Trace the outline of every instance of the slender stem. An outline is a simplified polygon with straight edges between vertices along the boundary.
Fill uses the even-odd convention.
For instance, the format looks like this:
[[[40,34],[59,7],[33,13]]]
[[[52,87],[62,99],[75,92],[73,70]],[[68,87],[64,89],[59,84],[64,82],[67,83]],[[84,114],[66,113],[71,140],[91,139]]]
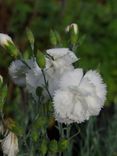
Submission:
[[[22,59],[21,58],[22,63],[26,65],[30,70],[32,68]]]
[[[80,133],[80,129],[79,131],[69,138],[69,140],[71,140],[75,137]]]
[[[70,133],[71,127],[70,125],[67,125],[66,137],[69,138],[70,137]]]
[[[47,92],[49,96],[51,101],[52,101],[52,97],[49,91],[48,86],[48,85],[45,74],[43,69],[41,70],[44,78],[45,86]]]

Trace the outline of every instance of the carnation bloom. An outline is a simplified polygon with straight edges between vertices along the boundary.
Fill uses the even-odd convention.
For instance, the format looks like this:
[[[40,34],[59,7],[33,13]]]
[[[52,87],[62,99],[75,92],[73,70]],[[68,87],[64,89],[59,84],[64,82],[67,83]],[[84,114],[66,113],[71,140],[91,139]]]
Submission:
[[[71,51],[67,48],[54,48],[56,49],[51,49],[47,50],[46,64],[46,68],[44,70],[45,75],[46,79],[48,82],[48,88],[51,95],[53,95],[55,90],[59,88],[58,87],[59,81],[61,77],[65,72],[72,71],[74,69],[72,65],[72,63],[76,62],[78,59],[72,51]],[[35,96],[36,90],[36,88],[40,86],[43,87],[45,84],[43,76],[40,68],[38,66],[35,68],[32,69],[34,70],[28,70],[27,75],[26,73],[26,78],[27,88],[29,92],[33,94],[33,95],[37,100],[37,96]],[[48,95],[46,90],[44,90],[44,94],[47,98],[48,96],[46,95]]]
[[[30,66],[30,68],[34,68],[34,67],[36,63],[36,61],[32,59],[31,59],[27,61],[26,60],[27,65],[20,60],[13,61],[10,66],[9,69],[9,74],[13,82],[17,85],[23,87],[26,85],[26,72],[28,72],[29,68]]]
[[[63,75],[63,76],[60,83],[59,90],[56,91],[54,98],[54,103],[55,115],[56,119],[60,122],[63,122],[68,124],[74,122],[80,123],[88,119],[89,119],[89,117],[94,115],[98,115],[100,111],[104,104],[106,93],[106,86],[103,82],[101,77],[100,74],[95,71],[89,70],[84,76],[83,74],[83,70],[81,69],[74,69],[76,70],[67,73]]]
[[[58,89],[58,87],[60,79],[63,75],[65,73],[69,71],[72,71],[74,69],[72,65],[72,63],[76,62],[78,59],[74,53],[67,48],[54,48],[56,49],[51,49],[47,50],[47,54],[51,57],[47,58],[46,59],[46,67],[45,71],[46,75],[49,85],[49,89],[53,96],[54,91],[57,89]]]
[[[18,147],[18,141],[17,137],[13,132],[9,132],[7,136],[1,141],[1,145],[3,152],[4,155],[11,156],[16,156],[19,150]]]
[[[4,47],[5,46],[7,46],[9,42],[13,43],[12,39],[11,38],[11,37],[6,34],[0,33],[0,45]]]

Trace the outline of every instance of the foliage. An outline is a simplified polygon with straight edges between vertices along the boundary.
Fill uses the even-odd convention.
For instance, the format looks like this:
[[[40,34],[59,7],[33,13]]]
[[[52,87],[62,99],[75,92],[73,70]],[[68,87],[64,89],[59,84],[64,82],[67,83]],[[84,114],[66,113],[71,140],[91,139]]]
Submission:
[[[33,44],[33,38],[31,33],[26,28],[30,28],[38,41],[38,45],[35,45],[35,47],[42,51],[53,46],[59,45],[63,44],[65,46],[66,37],[63,32],[65,27],[69,24],[74,22],[78,24],[79,28],[79,32],[78,47],[76,51],[77,56],[81,58],[79,62],[74,65],[79,66],[84,68],[85,70],[93,68],[97,68],[103,76],[104,80],[107,84],[108,92],[108,99],[106,103],[107,105],[116,104],[117,102],[117,89],[116,85],[117,81],[117,61],[116,57],[117,53],[116,39],[117,33],[117,21],[116,17],[117,15],[117,10],[116,8],[117,4],[117,0],[89,0],[85,1],[79,0],[48,0],[16,0],[18,1],[11,0],[7,0],[0,4],[3,8],[7,8],[3,12],[3,23],[6,23],[6,28],[4,28],[4,24],[1,23],[0,30],[1,32],[5,32],[11,35],[22,52],[25,58],[29,58],[32,53],[32,45],[29,49],[29,45],[24,36],[27,31],[29,36],[28,40]],[[17,88],[12,83],[8,83],[8,96],[5,102],[6,107],[4,111],[7,117],[12,117],[18,124],[20,120],[23,122],[12,129],[21,139],[20,146],[23,150],[27,148],[27,144],[25,141],[25,133],[27,133],[27,126],[32,128],[31,136],[33,137],[28,141],[28,145],[31,141],[37,142],[41,137],[43,141],[36,145],[39,153],[40,151],[43,155],[49,151],[49,153],[57,152],[58,148],[60,149],[65,146],[60,146],[65,140],[60,141],[57,145],[57,141],[52,139],[49,143],[45,135],[43,129],[48,121],[44,120],[44,117],[35,119],[34,125],[30,125],[30,123],[34,118],[34,114],[30,112],[32,109],[36,112],[36,108],[32,108],[31,100],[27,101],[27,93],[21,88]],[[110,120],[108,122],[108,127],[104,126],[102,123],[100,127],[97,126],[98,121],[96,119],[92,119],[87,122],[85,126],[81,126],[81,133],[77,139],[81,142],[79,143],[76,139],[76,147],[74,146],[74,150],[80,156],[86,155],[87,156],[101,156],[104,154],[108,156],[112,156],[116,155],[117,151],[116,146],[117,127],[116,120],[117,119],[116,115],[113,117],[108,113]],[[7,74],[2,70],[7,68],[12,59],[10,55],[7,55],[0,47],[0,71],[5,75]],[[3,107],[3,101],[6,95],[6,86],[0,88],[0,94],[3,99],[0,99],[0,108]],[[54,122],[52,117],[50,117],[50,127],[53,128]],[[43,59],[41,65],[43,69],[45,60]],[[38,134],[38,129],[41,128],[41,134]],[[27,111],[27,103],[29,103],[29,111]],[[8,16],[9,20],[6,20],[5,15]],[[34,148],[32,145],[32,153],[34,152]],[[8,79],[4,77],[5,81],[8,82]],[[104,129],[101,133],[99,129]],[[28,120],[27,115],[31,116]],[[35,105],[34,101],[33,103],[34,107]],[[23,155],[20,152],[19,155]],[[39,56],[41,53],[39,51]],[[78,151],[79,147],[81,149]],[[62,43],[59,42],[62,40]],[[42,123],[39,121],[43,121]],[[1,11],[0,14],[1,17]]]

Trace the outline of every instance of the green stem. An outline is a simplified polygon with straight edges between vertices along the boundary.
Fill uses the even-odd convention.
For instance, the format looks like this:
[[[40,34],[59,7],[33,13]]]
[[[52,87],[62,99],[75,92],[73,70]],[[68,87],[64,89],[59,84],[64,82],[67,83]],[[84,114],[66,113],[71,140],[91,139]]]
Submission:
[[[52,101],[52,97],[49,91],[48,86],[48,85],[45,74],[43,69],[41,70],[44,78],[45,86],[47,92],[49,96],[51,101]]]
[[[30,70],[32,68],[22,59],[21,58],[21,62],[26,65]]]
[[[80,129],[79,131],[68,139],[69,140],[71,140],[75,137],[80,133]]]

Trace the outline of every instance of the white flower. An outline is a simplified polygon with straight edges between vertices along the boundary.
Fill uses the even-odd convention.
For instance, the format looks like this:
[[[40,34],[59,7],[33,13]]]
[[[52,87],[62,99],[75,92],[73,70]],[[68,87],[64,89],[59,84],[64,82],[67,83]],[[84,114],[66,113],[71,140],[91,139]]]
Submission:
[[[47,68],[51,67],[56,68],[62,69],[60,68],[64,66],[62,65],[70,65],[78,60],[78,59],[74,53],[67,48],[52,48],[54,49],[50,49],[46,51],[49,56],[50,56],[49,59],[45,60],[47,61]]]
[[[7,46],[9,42],[13,43],[12,39],[11,38],[11,37],[6,34],[0,33],[0,45],[4,47],[5,46]]]
[[[27,65],[22,62],[21,60],[17,60],[12,62],[9,68],[9,74],[11,78],[15,84],[20,86],[23,87],[26,85],[26,72],[28,72],[29,68],[30,66],[30,68],[34,68],[36,61],[32,60],[34,59],[29,59],[31,60],[26,61]]]
[[[11,156],[16,156],[19,150],[18,147],[18,141],[17,137],[13,132],[9,132],[7,136],[2,140],[1,145],[3,152],[4,155]]]
[[[72,122],[75,122],[80,123],[88,119],[89,119],[89,117],[94,115],[98,115],[100,111],[104,104],[106,93],[106,86],[103,82],[101,78],[100,74],[95,71],[89,70],[83,77],[83,73],[82,69],[74,69],[76,70],[67,73],[63,75],[63,76],[60,83],[60,89],[56,91],[54,98],[54,103],[55,115],[56,119],[60,122],[63,122],[68,124]],[[63,119],[64,120],[59,120],[59,119]]]
[[[34,68],[31,69],[27,71],[26,76],[26,87],[29,93],[32,94],[33,98],[37,101],[38,101],[38,96],[37,98],[36,91],[37,87],[44,87],[44,81],[41,69],[40,68],[37,64],[38,63],[36,63]]]
[[[72,71],[74,69],[72,65],[72,63],[76,62],[78,59],[72,51],[71,51],[67,48],[54,48],[56,49],[51,49],[47,50],[47,54],[51,57],[47,58],[46,59],[46,70],[45,68],[46,77],[48,81],[49,85],[49,89],[53,96],[54,91],[57,89],[58,89],[59,82],[61,77],[62,77],[65,72]]]
[[[72,71],[74,69],[72,65],[72,63],[73,63],[78,60],[74,53],[67,48],[54,48],[56,49],[51,49],[47,50],[48,57],[46,57],[46,68],[44,70],[45,75],[46,79],[47,82],[48,80],[48,88],[51,95],[53,95],[56,89],[58,89],[59,82],[61,77],[62,77],[65,72]],[[45,86],[44,77],[43,77],[41,69],[37,66],[36,68],[33,68],[33,70],[28,70],[27,74],[26,75],[26,85],[28,90],[36,99],[37,100],[36,92],[36,88],[40,86],[40,87],[44,87]],[[44,90],[44,94],[43,95],[48,99],[49,97],[47,92],[45,88]]]
[[[72,23],[72,24],[67,26],[66,28],[66,32],[69,32],[71,28],[72,30],[73,28],[74,33],[77,34],[78,32],[78,25],[76,23]]]

